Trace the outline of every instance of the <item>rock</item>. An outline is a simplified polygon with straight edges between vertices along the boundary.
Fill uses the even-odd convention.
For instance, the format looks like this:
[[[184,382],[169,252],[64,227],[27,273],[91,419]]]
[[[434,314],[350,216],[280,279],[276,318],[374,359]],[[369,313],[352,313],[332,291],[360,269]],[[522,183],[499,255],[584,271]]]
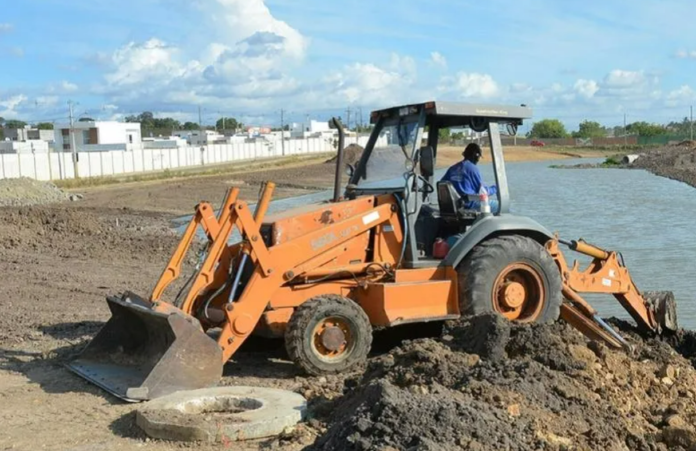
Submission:
[[[663,429],[662,432],[663,442],[672,448],[681,447],[685,449],[689,449],[696,445],[696,432],[691,428],[687,426],[670,426]]]
[[[677,375],[676,369],[673,365],[669,364],[664,364],[660,369],[657,375],[661,378],[668,378],[672,380],[675,380]]]
[[[670,414],[665,417],[664,422],[666,426],[671,427],[682,428],[686,426],[686,424],[684,420],[677,414]]]
[[[513,417],[519,417],[521,414],[520,408],[519,404],[513,404],[508,406],[507,410],[509,415]]]
[[[592,368],[597,360],[596,354],[586,346],[578,345],[569,345],[569,351],[573,358],[579,361],[584,363],[588,368]]]
[[[672,386],[674,383],[672,379],[668,377],[663,377],[660,381],[663,385],[670,386]]]
[[[85,197],[81,194],[70,194],[68,197],[69,200],[73,202],[78,201],[83,199]]]

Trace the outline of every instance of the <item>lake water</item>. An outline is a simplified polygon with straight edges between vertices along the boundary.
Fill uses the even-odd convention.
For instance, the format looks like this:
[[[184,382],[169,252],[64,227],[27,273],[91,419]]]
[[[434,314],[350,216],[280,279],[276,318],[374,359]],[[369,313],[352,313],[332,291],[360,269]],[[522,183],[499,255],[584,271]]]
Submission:
[[[568,240],[581,238],[600,247],[621,252],[636,284],[641,290],[670,290],[674,292],[678,305],[678,316],[681,326],[696,329],[696,297],[692,293],[696,286],[691,271],[696,259],[696,189],[685,184],[656,176],[641,170],[597,169],[551,169],[550,164],[594,163],[602,160],[583,159],[539,162],[507,163],[506,167],[511,197],[511,208],[515,214],[527,216],[535,220],[552,232],[559,232],[561,238]],[[603,316],[630,317],[612,296],[585,296]],[[272,202],[268,213],[331,198],[331,193],[327,191]],[[481,163],[481,171],[487,183],[494,182],[491,165]],[[590,262],[588,258],[564,249],[569,264],[576,258],[583,264]],[[180,228],[189,217],[181,217],[174,221]]]

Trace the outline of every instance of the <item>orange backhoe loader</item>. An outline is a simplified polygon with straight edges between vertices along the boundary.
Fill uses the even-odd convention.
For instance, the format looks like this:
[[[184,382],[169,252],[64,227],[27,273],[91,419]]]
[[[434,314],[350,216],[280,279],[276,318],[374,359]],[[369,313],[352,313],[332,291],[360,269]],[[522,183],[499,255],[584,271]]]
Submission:
[[[274,184],[269,181],[254,208],[238,198],[238,188],[230,189],[217,213],[209,203],[201,202],[148,300],[129,292],[106,298],[113,316],[69,368],[126,401],[149,400],[175,391],[217,385],[224,365],[251,334],[284,337],[288,356],[307,373],[315,375],[347,371],[366,359],[371,346],[373,329],[419,322],[441,321],[484,312],[495,312],[515,322],[551,322],[563,318],[593,340],[601,340],[613,347],[628,347],[624,339],[600,318],[579,293],[611,293],[646,332],[657,334],[676,330],[676,308],[671,292],[642,293],[632,280],[619,255],[584,242],[562,240],[531,219],[511,214],[500,132],[501,125],[513,133],[532,113],[528,107],[429,102],[375,111],[370,115],[374,129],[356,167],[342,163],[343,131],[340,122],[332,120],[340,135],[333,199],[268,215]],[[435,166],[440,128],[468,127],[477,132],[487,132],[497,188],[497,208],[492,211],[484,196],[461,198],[450,182],[436,181]],[[176,298],[166,300],[164,293],[181,274],[182,264],[197,234],[202,232],[207,245],[194,272]],[[560,250],[561,245],[593,259],[585,270],[569,266]],[[433,254],[434,244],[445,239],[452,243],[445,255]],[[351,178],[344,187],[340,179],[345,170]],[[241,241],[231,241],[233,229],[238,230]],[[472,199],[479,203],[477,209],[465,208]]]

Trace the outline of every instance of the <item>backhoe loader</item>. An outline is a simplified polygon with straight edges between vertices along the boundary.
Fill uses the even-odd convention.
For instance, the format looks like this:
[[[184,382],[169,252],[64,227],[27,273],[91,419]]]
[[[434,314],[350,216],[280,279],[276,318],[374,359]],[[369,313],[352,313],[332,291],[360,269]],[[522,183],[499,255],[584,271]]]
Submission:
[[[340,135],[332,199],[267,215],[275,184],[267,181],[255,206],[239,199],[239,189],[230,188],[217,212],[209,202],[201,202],[148,299],[129,292],[106,298],[113,316],[77,358],[67,364],[71,370],[122,399],[136,402],[155,398],[177,391],[217,385],[225,364],[251,334],[284,338],[288,356],[307,374],[316,375],[349,371],[368,357],[374,330],[412,323],[452,320],[465,315],[493,312],[519,323],[567,321],[592,340],[600,340],[615,348],[629,347],[621,335],[611,328],[583,298],[580,293],[612,294],[646,333],[663,334],[677,329],[675,300],[670,292],[641,292],[634,283],[619,254],[579,240],[563,240],[530,218],[512,214],[501,141],[501,128],[513,134],[525,119],[532,118],[529,107],[431,102],[376,110],[369,116],[374,128],[357,165],[343,163],[344,133],[339,120],[331,120]],[[435,180],[439,130],[454,127],[487,134],[497,189],[497,208],[492,212],[482,197],[479,208],[471,211],[450,183]],[[182,265],[198,233],[203,233],[205,245],[198,264],[177,297],[170,299],[164,293],[182,273]],[[568,265],[560,246],[593,258],[587,269]],[[445,255],[433,256],[434,243],[445,238],[453,243]],[[350,177],[345,186],[340,179],[346,171]],[[236,228],[241,240],[229,239]]]

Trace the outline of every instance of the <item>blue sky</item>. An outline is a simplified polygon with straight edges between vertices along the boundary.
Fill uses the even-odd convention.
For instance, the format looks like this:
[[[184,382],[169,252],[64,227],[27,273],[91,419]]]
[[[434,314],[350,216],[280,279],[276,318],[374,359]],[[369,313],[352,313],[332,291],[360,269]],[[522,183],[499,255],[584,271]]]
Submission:
[[[696,35],[693,30],[693,7],[684,0],[559,2],[552,0],[501,1],[436,0],[387,2],[302,0],[92,0],[22,0],[0,14],[0,116],[35,121],[67,119],[68,100],[77,101],[76,114],[112,120],[145,110],[183,120],[197,120],[200,105],[205,123],[213,123],[220,114],[239,117],[247,123],[276,125],[282,108],[290,120],[321,119],[360,107],[365,118],[370,108],[432,99],[494,103],[528,104],[534,108],[535,120],[550,117],[559,118],[573,130],[582,119],[593,119],[611,125],[640,120],[663,122],[682,119],[696,101]]]

